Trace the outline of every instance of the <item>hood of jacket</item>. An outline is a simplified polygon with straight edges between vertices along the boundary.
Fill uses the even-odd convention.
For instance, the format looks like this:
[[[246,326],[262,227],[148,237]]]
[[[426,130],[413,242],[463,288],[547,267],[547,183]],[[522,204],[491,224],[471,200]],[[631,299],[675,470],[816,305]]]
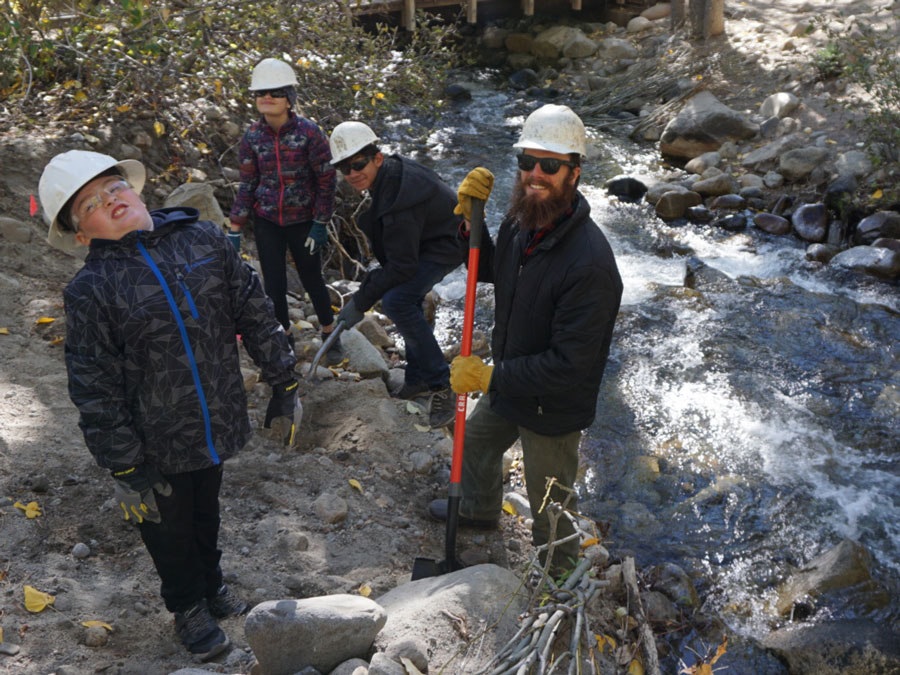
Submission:
[[[387,212],[405,210],[416,204],[429,200],[440,184],[440,179],[434,171],[413,160],[395,154],[386,156],[373,187],[373,209],[375,217],[380,218]]]

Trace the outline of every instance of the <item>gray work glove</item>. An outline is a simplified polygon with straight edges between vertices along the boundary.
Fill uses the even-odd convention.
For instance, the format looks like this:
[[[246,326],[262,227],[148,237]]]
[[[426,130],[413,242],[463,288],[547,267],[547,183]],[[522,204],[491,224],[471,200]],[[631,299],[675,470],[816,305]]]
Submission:
[[[163,496],[170,496],[173,488],[156,467],[146,464],[140,464],[126,469],[110,471],[116,482],[115,497],[123,511],[125,520],[136,519],[139,524],[146,520],[157,524],[161,522],[161,517],[155,498],[154,491]]]
[[[337,316],[337,320],[344,323],[345,328],[351,328],[364,318],[364,313],[357,309],[352,298],[350,298]]]

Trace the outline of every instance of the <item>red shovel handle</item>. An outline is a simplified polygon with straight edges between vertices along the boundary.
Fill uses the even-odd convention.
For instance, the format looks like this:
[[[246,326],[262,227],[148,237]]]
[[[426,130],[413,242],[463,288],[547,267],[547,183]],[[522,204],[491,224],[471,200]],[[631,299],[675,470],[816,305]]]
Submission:
[[[469,252],[462,339],[460,356],[471,356],[476,291],[482,230],[484,221],[484,201],[473,197],[472,203],[469,239]],[[457,401],[454,431],[454,442],[450,482],[450,494],[455,497],[454,492],[458,495],[461,476],[467,400],[467,394],[457,394]]]

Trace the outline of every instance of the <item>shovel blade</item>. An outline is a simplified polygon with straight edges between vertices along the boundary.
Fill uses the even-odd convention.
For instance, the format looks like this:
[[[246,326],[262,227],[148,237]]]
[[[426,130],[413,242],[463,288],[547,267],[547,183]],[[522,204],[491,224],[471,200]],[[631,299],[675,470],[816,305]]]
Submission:
[[[417,557],[414,562],[410,580],[415,581],[420,579],[438,576],[443,573],[440,568],[438,562],[432,559]]]
[[[465,566],[456,559],[443,560],[439,562],[432,559],[417,557],[414,561],[411,577],[411,581],[438,576],[462,569]]]

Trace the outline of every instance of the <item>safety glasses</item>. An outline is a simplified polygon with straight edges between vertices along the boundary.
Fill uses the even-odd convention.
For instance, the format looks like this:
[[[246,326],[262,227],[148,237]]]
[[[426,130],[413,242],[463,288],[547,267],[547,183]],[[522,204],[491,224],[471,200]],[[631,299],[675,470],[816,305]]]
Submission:
[[[575,168],[575,163],[568,161],[555,158],[539,158],[525,154],[519,154],[517,157],[518,169],[528,172],[533,170],[538,163],[543,173],[549,175],[555,175],[563,165],[571,168]]]
[[[262,98],[268,95],[273,98],[287,98],[288,94],[287,90],[283,88],[277,88],[279,89],[265,90],[260,90],[252,92],[253,96],[256,98]]]
[[[80,201],[77,207],[73,209],[70,218],[73,228],[77,233],[80,222],[81,224],[96,211],[104,202],[109,197],[115,197],[120,193],[131,188],[130,184],[124,180],[115,180],[94,191],[94,193],[89,197]]]
[[[356,161],[346,160],[341,162],[336,166],[345,177],[353,171],[361,171],[372,161],[373,157],[365,157],[355,160]]]

